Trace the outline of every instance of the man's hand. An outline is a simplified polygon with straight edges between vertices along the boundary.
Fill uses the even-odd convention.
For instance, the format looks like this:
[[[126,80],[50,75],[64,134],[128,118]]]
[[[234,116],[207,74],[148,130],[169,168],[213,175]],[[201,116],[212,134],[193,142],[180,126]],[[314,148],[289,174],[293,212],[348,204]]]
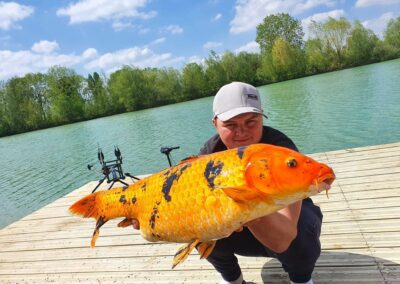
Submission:
[[[132,219],[131,222],[134,229],[139,230],[140,229],[140,225],[138,220],[136,219]]]

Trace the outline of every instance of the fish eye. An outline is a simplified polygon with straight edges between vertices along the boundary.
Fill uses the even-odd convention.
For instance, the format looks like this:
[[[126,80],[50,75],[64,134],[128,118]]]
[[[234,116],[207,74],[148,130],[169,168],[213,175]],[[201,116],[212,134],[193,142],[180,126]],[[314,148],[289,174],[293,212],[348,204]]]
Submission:
[[[287,165],[289,168],[293,168],[297,166],[297,162],[294,158],[290,158],[292,159],[287,160]]]

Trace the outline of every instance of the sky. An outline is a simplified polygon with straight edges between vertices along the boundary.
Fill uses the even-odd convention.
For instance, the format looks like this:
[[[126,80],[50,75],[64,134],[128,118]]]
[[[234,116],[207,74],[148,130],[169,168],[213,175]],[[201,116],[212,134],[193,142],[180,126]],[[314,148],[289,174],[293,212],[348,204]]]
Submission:
[[[373,30],[381,39],[388,20],[400,17],[400,0],[202,0],[64,0],[4,1],[0,0],[0,80],[6,80],[14,76],[22,76],[28,73],[45,72],[52,66],[57,65],[68,67],[85,76],[90,73],[97,72],[108,75],[125,65],[132,65],[140,68],[151,67],[161,68],[168,67],[179,69],[191,62],[202,63],[212,49],[219,54],[229,50],[236,53],[241,51],[258,52],[259,48],[255,41],[257,25],[268,15],[279,13],[288,13],[302,23],[306,36],[308,35],[307,27],[311,20],[324,21],[329,17],[338,18],[342,16],[351,21],[358,20],[366,27]]]

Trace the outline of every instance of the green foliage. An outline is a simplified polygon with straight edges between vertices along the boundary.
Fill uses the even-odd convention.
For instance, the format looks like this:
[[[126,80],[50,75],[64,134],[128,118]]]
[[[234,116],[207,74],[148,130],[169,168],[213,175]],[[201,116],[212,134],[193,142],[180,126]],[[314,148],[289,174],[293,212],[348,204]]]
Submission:
[[[331,48],[335,53],[335,63],[336,67],[341,68],[344,62],[344,50],[347,42],[347,38],[350,32],[351,25],[348,20],[342,17],[338,20],[330,17],[326,22],[320,23],[313,21],[310,26],[310,30],[313,35],[317,38],[321,40],[323,47],[324,51],[328,53]]]
[[[394,59],[399,57],[399,50],[393,46],[384,41],[378,41],[373,51],[373,59],[376,61],[382,61]]]
[[[93,75],[89,73],[86,83],[86,93],[87,97],[86,98],[87,102],[86,115],[91,118],[94,117],[103,116],[109,113],[111,109],[110,104],[110,100],[107,93],[105,84],[98,73],[94,71]]]
[[[205,74],[207,79],[208,85],[207,93],[211,94],[215,94],[219,88],[228,82],[227,78],[226,77],[226,72],[222,66],[220,57],[213,51],[212,50],[209,56],[205,61],[206,67],[206,69]]]
[[[389,45],[393,47],[399,51],[400,53],[400,17],[395,18],[397,19],[391,19],[388,23],[387,27],[384,32],[384,41]]]
[[[154,78],[153,84],[148,85],[147,91],[148,89],[149,100],[150,104],[147,104],[146,107],[151,107],[174,103],[184,100],[183,95],[183,89],[181,81],[182,81],[180,72],[171,68],[164,68],[162,69],[152,69],[152,71]]]
[[[323,45],[320,39],[310,39],[305,42],[305,52],[306,56],[307,74],[313,74],[323,72],[330,70],[332,56],[333,52],[327,52],[327,50],[323,48]]]
[[[56,66],[51,68],[50,68],[47,74],[48,94],[51,106],[51,118],[54,123],[67,123],[82,120],[84,117],[84,101],[81,95],[83,92],[83,84],[84,78],[71,69],[64,67]]]
[[[301,24],[299,20],[295,19],[288,14],[284,13],[279,13],[274,15],[270,15],[264,18],[263,22],[257,26],[257,34],[256,41],[259,45],[262,52],[271,52],[276,40],[280,38],[286,41],[291,46],[299,48],[303,47],[303,41],[304,33]]]
[[[298,77],[304,74],[305,68],[305,61],[303,52],[300,48],[292,47],[288,42],[281,38],[278,38],[275,42],[271,52],[272,56],[272,63],[274,67],[276,75],[276,79],[280,81],[282,80],[286,80]]]
[[[207,95],[207,81],[205,73],[204,68],[196,63],[190,63],[185,65],[182,72],[182,76],[183,92],[186,98],[190,100],[203,97]]]
[[[349,66],[356,66],[370,62],[374,61],[373,57],[373,53],[378,40],[377,36],[373,32],[372,30],[367,29],[357,20],[353,26],[353,27],[347,40],[346,58]]]

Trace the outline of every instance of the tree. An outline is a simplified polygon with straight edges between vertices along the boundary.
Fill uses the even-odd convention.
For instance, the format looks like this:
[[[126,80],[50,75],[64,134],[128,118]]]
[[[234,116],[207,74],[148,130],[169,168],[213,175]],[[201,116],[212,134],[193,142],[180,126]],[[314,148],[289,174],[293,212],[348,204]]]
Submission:
[[[56,66],[51,68],[50,68],[47,74],[47,80],[49,97],[51,105],[51,114],[53,122],[57,124],[78,121],[84,118],[84,101],[81,95],[83,92],[83,84],[84,78],[80,76],[73,70],[65,67]]]
[[[27,80],[27,84],[30,86],[32,99],[35,105],[36,105],[34,111],[37,117],[36,119],[38,122],[38,128],[42,126],[47,125],[50,112],[50,104],[48,96],[48,87],[46,77],[46,75],[41,73],[30,73],[23,76]]]
[[[257,71],[257,76],[261,82],[265,84],[277,81],[278,77],[277,73],[274,66],[273,61],[272,53],[270,52],[262,52],[261,57],[261,65],[259,69]]]
[[[149,107],[159,106],[182,101],[184,100],[182,82],[181,75],[178,71],[171,68],[164,68],[160,69],[152,69],[155,75],[155,79],[153,84],[149,84],[149,86],[153,92],[154,96],[151,100]]]
[[[236,59],[236,58],[235,54],[229,51],[225,51],[221,58],[220,64],[223,69],[226,77],[226,82],[238,81],[238,79],[240,71],[240,67]]]
[[[342,67],[344,59],[343,52],[347,42],[347,38],[349,35],[351,25],[346,18],[342,17],[338,20],[330,17],[326,22],[320,23],[313,21],[310,25],[310,31],[316,38],[321,40],[324,50],[328,51],[330,49],[334,50],[336,57],[335,55],[336,63],[337,67]]]
[[[189,63],[184,66],[182,73],[182,78],[183,92],[185,97],[190,100],[203,97],[207,95],[207,81],[205,73],[203,67],[195,63]]]
[[[303,45],[303,41],[304,33],[300,21],[295,19],[288,14],[284,13],[278,13],[278,14],[265,17],[262,23],[257,26],[257,32],[256,41],[259,45],[262,52],[271,52],[275,42],[279,38],[285,40],[290,46],[295,47],[301,48]]]
[[[397,19],[391,19],[388,23],[387,27],[384,32],[384,41],[388,44],[392,46],[400,51],[400,17],[395,18]]]
[[[26,79],[24,78],[14,77],[9,80],[6,85],[4,102],[5,100],[6,112],[5,119],[10,128],[13,133],[18,133],[26,131],[32,129],[35,123],[32,118],[34,114],[32,104],[32,95],[30,87]]]
[[[103,116],[110,113],[110,102],[106,90],[104,83],[100,76],[96,71],[92,74],[89,74],[87,80],[86,79],[87,85],[87,91],[89,94],[88,111],[87,116],[92,117]]]
[[[307,64],[306,63],[308,73],[313,74],[321,72],[325,72],[330,70],[331,62],[332,62],[333,52],[330,48],[329,50],[324,49],[323,45],[320,39],[310,39],[305,42],[305,53]]]
[[[2,136],[6,135],[10,133],[10,129],[8,124],[6,120],[6,111],[5,92],[5,83],[2,81],[0,81],[0,136]]]
[[[347,62],[352,66],[356,66],[369,63],[373,61],[373,52],[378,40],[377,36],[373,32],[372,30],[367,29],[358,21],[356,21],[353,26],[349,36],[347,40],[347,45],[346,54]]]
[[[207,83],[208,87],[207,93],[211,94],[215,94],[219,88],[228,82],[225,71],[221,64],[221,60],[219,55],[218,55],[213,51],[212,50],[209,56],[205,61],[206,66],[206,70],[205,72],[208,84]]]
[[[261,57],[259,53],[240,52],[240,53],[236,55],[236,59],[237,64],[239,67],[239,71],[237,75],[237,81],[246,82],[253,85],[257,85],[256,86],[261,84],[257,75],[257,70],[260,68],[261,64]]]

